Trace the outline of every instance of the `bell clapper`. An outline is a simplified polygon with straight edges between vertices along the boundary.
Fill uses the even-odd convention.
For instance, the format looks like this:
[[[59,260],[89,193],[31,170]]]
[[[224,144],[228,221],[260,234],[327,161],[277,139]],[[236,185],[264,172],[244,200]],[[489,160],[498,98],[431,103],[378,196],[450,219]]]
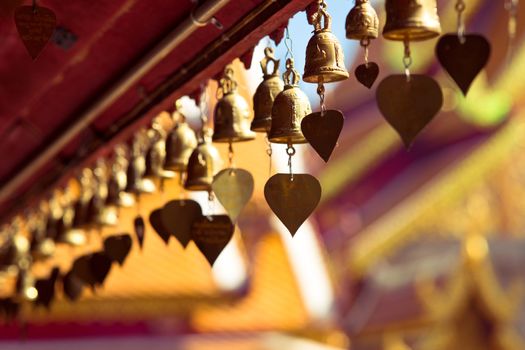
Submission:
[[[412,60],[410,46],[410,42],[407,37],[404,41],[404,50],[403,65],[404,65],[407,82],[410,81],[411,74],[410,72],[410,68],[412,64]]]
[[[294,177],[292,169],[292,158],[296,153],[296,149],[294,148],[292,143],[290,141],[287,146],[286,153],[287,153],[289,158],[288,160],[288,164],[290,177],[290,181],[294,181]]]
[[[272,148],[271,143],[268,136],[269,130],[268,131],[266,134],[265,138],[267,145],[267,147],[266,152],[269,158],[269,177],[271,176],[272,172],[272,155],[273,151]]]
[[[206,216],[210,222],[211,221],[213,220],[213,216],[215,212],[215,196],[212,190],[209,190],[208,193],[208,212]]]
[[[317,92],[320,98],[320,101],[321,117],[324,116],[325,112],[326,112],[325,97],[325,89],[322,76],[319,77]]]
[[[465,42],[465,27],[463,17],[463,11],[464,13],[466,7],[464,1],[462,0],[457,0],[455,7],[455,9],[457,13],[457,30],[459,41],[462,44],[466,43]]]
[[[368,37],[363,37],[360,41],[360,45],[364,50],[364,57],[365,65],[368,69],[369,62],[368,58],[369,56],[369,52],[370,38]]]

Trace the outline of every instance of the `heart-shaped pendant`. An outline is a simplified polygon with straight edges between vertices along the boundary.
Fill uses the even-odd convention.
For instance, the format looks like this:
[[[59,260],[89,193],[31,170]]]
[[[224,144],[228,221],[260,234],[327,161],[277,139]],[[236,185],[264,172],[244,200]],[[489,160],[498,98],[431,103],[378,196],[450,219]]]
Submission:
[[[167,203],[162,210],[162,221],[165,228],[173,235],[174,235],[185,249],[191,240],[191,229],[194,222],[202,216],[202,210],[198,202],[191,200],[174,200]]]
[[[111,269],[112,261],[105,253],[101,252],[96,252],[91,255],[90,262],[90,266],[92,274],[97,285],[101,286],[105,281]]]
[[[123,265],[132,247],[132,237],[128,234],[121,234],[108,237],[104,241],[104,253],[113,261],[117,262],[121,266]]]
[[[145,223],[143,217],[139,215],[135,217],[134,222],[134,229],[137,240],[139,244],[140,249],[144,248],[143,247],[145,234]]]
[[[369,89],[372,87],[377,78],[379,74],[379,67],[377,63],[373,62],[369,62],[364,64],[359,65],[355,70],[355,76],[358,81],[363,85]]]
[[[17,29],[23,43],[33,60],[36,59],[49,41],[53,34],[56,27],[56,16],[54,12],[48,8],[37,6],[20,6],[16,8],[14,16]]]
[[[232,238],[235,227],[228,215],[213,215],[211,216],[202,216],[193,223],[192,228],[192,239],[210,264],[212,266],[220,254]]]
[[[391,75],[383,80],[378,86],[376,96],[379,108],[381,112],[390,125],[399,133],[404,143],[406,148],[410,148],[415,138],[421,131],[434,117],[440,110],[443,103],[443,97],[441,89],[437,82],[430,77],[422,75],[412,75],[408,77],[405,75]]]
[[[166,244],[168,244],[170,239],[171,235],[170,231],[164,226],[162,219],[162,210],[164,209],[158,208],[160,209],[156,209],[150,213],[149,220],[151,225],[155,231],[164,242]]]
[[[91,269],[90,261],[91,259],[91,255],[83,255],[78,258],[74,261],[72,266],[71,273],[84,284],[93,287],[96,285],[96,281]]]
[[[436,47],[436,54],[440,63],[460,88],[465,97],[472,83],[476,77],[487,64],[490,56],[491,49],[490,44],[484,36],[473,34],[465,35],[463,43],[458,36],[454,34],[446,34],[440,38]]]
[[[49,309],[55,297],[55,287],[59,274],[59,268],[55,267],[52,271],[49,277],[45,279],[38,279],[35,283],[35,287],[38,292],[38,296],[35,301],[35,305],[41,305],[48,309]]]
[[[304,136],[309,143],[325,162],[327,163],[336,145],[344,123],[344,117],[341,111],[333,110],[326,110],[323,115],[319,112],[312,113],[303,118],[301,122],[301,129]]]
[[[233,222],[235,222],[240,213],[249,201],[253,193],[254,185],[253,176],[247,171],[243,169],[237,169],[229,168],[221,171],[215,176],[212,185],[212,189],[219,201],[225,209]]]
[[[81,296],[84,288],[84,284],[81,279],[80,279],[70,270],[62,279],[63,291],[66,297],[71,301],[77,301]]]
[[[293,236],[318,205],[321,197],[321,186],[318,180],[310,174],[294,174],[292,179],[290,174],[276,174],[269,179],[265,185],[264,194],[267,202],[272,210]]]

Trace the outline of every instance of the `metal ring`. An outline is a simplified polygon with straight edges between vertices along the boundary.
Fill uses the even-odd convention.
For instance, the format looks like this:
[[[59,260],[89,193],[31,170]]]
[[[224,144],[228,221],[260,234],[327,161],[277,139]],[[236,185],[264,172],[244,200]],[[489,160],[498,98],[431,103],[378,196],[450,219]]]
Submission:
[[[286,150],[287,155],[290,156],[294,156],[296,153],[296,151],[292,144],[288,145],[287,149]]]

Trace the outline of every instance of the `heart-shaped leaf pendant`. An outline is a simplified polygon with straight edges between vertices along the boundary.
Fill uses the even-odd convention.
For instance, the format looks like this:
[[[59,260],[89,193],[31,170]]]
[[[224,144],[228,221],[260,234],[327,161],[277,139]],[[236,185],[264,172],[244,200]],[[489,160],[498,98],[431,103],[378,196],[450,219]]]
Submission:
[[[436,47],[436,54],[440,63],[460,88],[465,97],[472,83],[476,77],[486,65],[489,59],[491,50],[490,44],[484,36],[473,34],[465,35],[463,43],[458,36],[454,34],[446,34],[440,38]]]
[[[117,262],[121,267],[124,263],[131,250],[132,244],[132,237],[128,234],[121,234],[108,237],[104,241],[104,252],[111,260]]]
[[[367,62],[369,63],[362,64],[357,67],[355,71],[355,76],[360,83],[369,89],[372,87],[377,78],[379,74],[379,67],[377,63],[373,62]]]
[[[333,110],[326,110],[323,115],[319,112],[312,113],[303,118],[301,125],[301,129],[304,136],[317,153],[318,153],[325,162],[327,163],[336,145],[344,123],[344,117],[341,111]]]
[[[101,286],[105,281],[111,269],[112,261],[104,252],[96,252],[91,255],[90,264],[91,271],[95,281],[97,285]]]
[[[223,206],[229,215],[232,221],[235,222],[240,213],[249,201],[253,194],[254,184],[253,176],[247,171],[243,169],[237,169],[229,168],[221,171],[215,176],[212,185],[212,189],[219,201]]]
[[[407,148],[411,146],[415,138],[421,131],[434,117],[439,111],[443,103],[443,97],[441,89],[437,82],[430,77],[422,75],[412,75],[408,77],[405,75],[392,75],[382,80],[378,87],[376,95],[378,106],[381,112],[390,125],[398,132]]]
[[[48,8],[37,6],[20,6],[16,8],[14,16],[17,29],[23,43],[32,59],[36,59],[51,38],[56,27],[56,16],[54,12]]]
[[[318,180],[314,177],[308,174],[294,174],[292,179],[290,174],[276,174],[269,179],[265,186],[264,192],[266,200],[272,210],[281,221],[288,229],[293,237],[298,229],[316,208],[321,198],[321,186]]]
[[[211,216],[202,216],[192,224],[192,238],[196,245],[212,266],[220,254],[232,238],[235,227],[228,215],[215,215]]]
[[[143,247],[145,234],[145,223],[143,217],[139,215],[135,217],[134,222],[134,229],[137,240],[139,244],[140,249],[144,248]]]
[[[155,209],[154,211],[150,213],[149,220],[151,225],[155,231],[164,242],[166,244],[168,244],[171,237],[171,233],[170,232],[164,225],[162,219],[162,209]]]
[[[35,305],[41,305],[48,309],[49,309],[55,297],[55,290],[56,282],[58,278],[59,274],[59,268],[55,267],[52,271],[49,277],[45,279],[40,279],[36,280],[35,285],[36,290],[38,291],[38,295],[35,301]]]
[[[202,210],[198,202],[191,200],[174,200],[167,203],[162,210],[162,221],[165,228],[173,235],[174,235],[185,249],[191,240],[191,231],[193,223],[202,216]]]
[[[71,270],[62,278],[63,291],[66,297],[71,301],[77,301],[81,296],[84,288],[84,284],[81,279],[79,279]]]
[[[95,278],[92,272],[90,263],[91,255],[83,255],[76,259],[73,263],[72,268],[70,273],[72,274],[79,280],[84,284],[92,287],[95,286],[96,282]]]

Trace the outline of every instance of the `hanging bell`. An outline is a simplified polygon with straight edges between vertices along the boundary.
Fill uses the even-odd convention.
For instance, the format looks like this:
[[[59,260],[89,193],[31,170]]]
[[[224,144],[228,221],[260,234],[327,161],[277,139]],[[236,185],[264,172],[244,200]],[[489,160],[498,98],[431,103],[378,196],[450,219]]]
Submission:
[[[319,5],[319,11],[317,15],[313,20],[314,29],[314,33],[307,45],[303,81],[311,83],[317,83],[322,82],[327,83],[339,81],[347,79],[349,75],[345,67],[344,60],[344,54],[340,44],[337,38],[331,31],[331,17],[326,11],[326,4],[322,1]],[[321,23],[324,18],[324,25]]]
[[[299,89],[298,85],[300,78],[299,73],[294,69],[294,65],[293,59],[288,59],[286,63],[287,70],[283,75],[285,85],[283,91],[276,96],[272,109],[272,117],[271,128],[269,134],[269,141],[275,143],[294,144],[307,142],[301,130],[301,122],[304,117],[312,112],[310,103],[307,96]]]
[[[89,209],[90,221],[96,224],[96,226],[114,226],[118,223],[117,206],[107,206],[106,204],[108,200],[109,192],[109,183],[107,165],[103,159],[98,159],[96,167],[93,172],[94,176],[93,189],[94,194],[91,200]]]
[[[90,203],[94,195],[94,188],[93,184],[94,180],[94,175],[92,170],[88,168],[84,168],[81,173],[81,174],[77,180],[80,185],[80,194],[74,205],[74,212],[73,227],[80,229],[88,228],[91,223],[90,207]]]
[[[369,0],[356,0],[355,5],[348,14],[346,20],[346,38],[356,40],[374,39],[378,37],[379,29],[379,21],[378,16],[375,10],[369,2]]]
[[[127,153],[126,146],[122,144],[115,146],[115,154],[110,173],[108,184],[108,195],[106,201],[106,207],[116,211],[118,207],[130,207],[134,205],[135,201],[133,196],[125,192],[127,181],[126,169],[129,167],[129,163],[126,157]]]
[[[265,56],[260,63],[263,73],[263,82],[258,86],[253,98],[254,114],[254,118],[251,125],[251,130],[258,132],[269,132],[271,125],[271,117],[273,104],[276,97],[284,88],[284,83],[280,77],[279,70],[279,66],[280,60],[275,59],[273,50],[270,46],[264,49]],[[269,72],[269,64],[273,63],[273,68],[272,72]]]
[[[53,240],[49,237],[47,237],[46,233],[47,219],[42,210],[42,204],[39,212],[32,215],[32,216],[28,221],[28,228],[30,233],[31,241],[30,247],[33,260],[35,261],[48,259],[52,257],[55,251],[55,244]]]
[[[223,76],[220,81],[219,91],[222,92],[222,96],[217,103],[214,110],[214,125],[213,142],[224,142],[229,143],[253,140],[256,134],[250,130],[250,108],[247,102],[237,91],[237,83],[234,78],[234,72],[232,67],[229,65],[225,68]]]
[[[386,0],[385,4],[387,17],[386,23],[383,30],[383,37],[390,40],[405,41],[421,41],[430,39],[438,36],[441,32],[441,28],[437,10],[437,0]]]
[[[211,187],[215,173],[219,170],[220,156],[218,151],[212,143],[211,143],[209,135],[207,135],[207,131],[203,131],[203,138],[190,156],[187,168],[187,175],[184,188],[191,191],[211,191]]]
[[[167,135],[165,130],[158,120],[154,120],[151,129],[149,129],[147,133],[149,148],[146,155],[146,168],[144,176],[145,181],[149,180],[154,183],[155,179],[161,179],[161,188],[164,179],[170,179],[175,177],[175,173],[173,171],[164,169],[164,167],[166,156],[166,137]]]
[[[181,103],[179,99],[176,103],[176,110],[172,115],[172,119],[174,123],[174,127],[169,134],[166,141],[166,158],[164,166],[165,169],[177,172],[184,172],[187,167],[190,155],[197,145],[197,141],[195,133],[186,121],[186,117],[180,112],[181,108]]]
[[[87,235],[84,229],[79,227],[75,227],[75,220],[81,221],[80,217],[84,217],[83,208],[80,204],[81,199],[80,197],[74,205],[67,187],[61,199],[62,211],[62,216],[58,223],[56,242],[67,244],[73,246],[81,246],[87,243]],[[77,217],[76,210],[78,208],[82,211]]]
[[[132,145],[131,157],[126,174],[127,175],[126,192],[133,194],[137,196],[141,193],[152,193],[156,190],[156,186],[151,180],[143,178],[146,170],[146,158],[145,160],[146,146],[145,136],[143,129],[135,135]]]

